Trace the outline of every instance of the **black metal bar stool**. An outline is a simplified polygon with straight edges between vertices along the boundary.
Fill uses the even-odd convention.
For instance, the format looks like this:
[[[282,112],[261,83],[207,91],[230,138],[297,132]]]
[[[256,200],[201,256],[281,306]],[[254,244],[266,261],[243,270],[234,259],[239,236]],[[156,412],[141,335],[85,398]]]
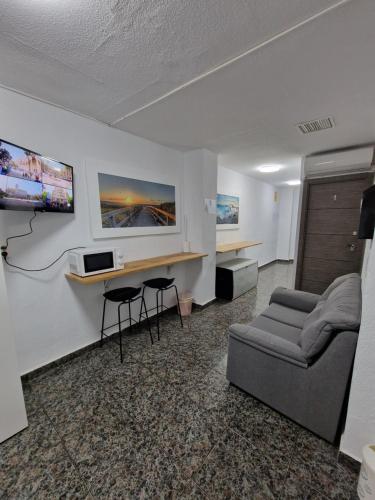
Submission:
[[[156,309],[156,318],[157,326],[158,340],[160,340],[159,315],[164,311],[171,308],[164,305],[164,292],[173,288],[174,288],[176,296],[177,302],[177,309],[181,324],[181,327],[183,327],[183,323],[181,313],[179,301],[178,291],[176,285],[174,284],[175,278],[154,278],[143,282],[144,288],[143,286],[142,294],[143,302],[142,300],[139,320],[140,322],[145,313],[147,318],[149,312]],[[156,289],[156,307],[147,310],[146,305],[144,299],[144,294],[147,287],[152,289]],[[143,305],[144,303],[145,312],[143,312]],[[159,302],[159,294],[161,299]]]
[[[129,326],[131,331],[133,324],[139,323],[131,317],[131,303],[141,300],[141,313],[144,305],[146,318],[149,332],[152,344],[153,344],[153,340],[148,314],[143,296],[139,295],[141,288],[127,287],[111,290],[103,294],[104,299],[101,334],[101,347],[103,344],[103,338],[108,336],[103,332],[116,325],[116,323],[106,327],[104,327],[106,306],[107,300],[113,302],[119,303],[118,308],[118,318],[119,340],[121,363],[123,362],[122,339],[122,333],[121,324],[129,320]],[[126,304],[128,305],[128,317],[122,320],[121,319],[120,308]]]

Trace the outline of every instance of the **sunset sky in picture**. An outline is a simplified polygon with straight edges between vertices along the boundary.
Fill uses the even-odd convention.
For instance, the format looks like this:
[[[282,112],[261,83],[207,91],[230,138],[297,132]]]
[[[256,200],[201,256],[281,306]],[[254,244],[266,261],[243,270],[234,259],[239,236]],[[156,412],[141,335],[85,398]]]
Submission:
[[[163,184],[106,174],[98,173],[100,196],[100,201],[122,203],[129,205],[150,203],[155,204],[168,202],[175,203],[175,187],[170,185]]]

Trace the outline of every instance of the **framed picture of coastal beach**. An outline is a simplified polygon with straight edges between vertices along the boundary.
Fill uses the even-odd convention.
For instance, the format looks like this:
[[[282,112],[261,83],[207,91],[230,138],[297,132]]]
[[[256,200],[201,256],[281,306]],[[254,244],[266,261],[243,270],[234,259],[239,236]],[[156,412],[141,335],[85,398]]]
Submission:
[[[217,213],[216,226],[218,230],[239,229],[239,214],[240,200],[239,196],[235,195],[219,194],[218,192],[216,201]]]
[[[140,169],[124,168],[114,165],[100,165],[95,161],[86,166],[88,188],[92,230],[94,238],[104,238],[174,233],[179,232],[180,220],[180,200],[178,183],[159,175],[153,174],[153,170],[144,171]]]

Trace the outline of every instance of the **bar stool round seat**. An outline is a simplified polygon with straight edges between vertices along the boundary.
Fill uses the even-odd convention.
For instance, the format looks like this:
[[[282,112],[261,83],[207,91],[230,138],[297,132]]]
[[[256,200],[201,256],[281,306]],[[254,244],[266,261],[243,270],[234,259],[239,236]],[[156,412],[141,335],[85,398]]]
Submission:
[[[160,277],[158,278],[150,279],[143,282],[143,285],[153,289],[161,289],[159,290],[165,289],[171,286],[176,278],[166,278]]]
[[[104,298],[113,302],[124,302],[132,299],[138,295],[140,293],[141,289],[140,287],[122,287],[124,288],[120,288],[112,290],[111,290],[103,294]]]
[[[159,316],[166,310],[171,308],[164,305],[164,292],[165,292],[171,289],[174,289],[176,297],[176,305],[178,314],[180,319],[181,327],[183,327],[183,323],[181,313],[179,301],[178,291],[176,285],[174,284],[175,278],[158,277],[144,281],[143,284],[142,298],[144,298],[145,290],[147,288],[156,290],[156,307],[152,308],[147,311],[145,305],[145,313],[156,309],[156,320],[157,328],[158,340],[160,340],[160,335]],[[141,305],[139,320],[140,322],[143,315],[143,305]]]
[[[123,287],[108,291],[103,294],[104,300],[102,318],[101,338],[100,345],[103,346],[103,341],[104,337],[109,337],[103,332],[117,325],[115,324],[105,327],[105,317],[107,301],[118,303],[117,310],[118,308],[118,330],[121,364],[123,361],[122,334],[122,323],[129,321],[129,329],[132,330],[132,325],[137,323],[137,320],[133,319],[131,313],[131,304],[139,300],[141,303],[141,312],[144,308],[149,333],[152,345],[153,343],[153,339],[148,314],[143,294],[140,296],[141,287]],[[122,306],[128,306],[128,317],[122,320],[120,312]],[[141,318],[140,316],[138,323],[139,323]]]

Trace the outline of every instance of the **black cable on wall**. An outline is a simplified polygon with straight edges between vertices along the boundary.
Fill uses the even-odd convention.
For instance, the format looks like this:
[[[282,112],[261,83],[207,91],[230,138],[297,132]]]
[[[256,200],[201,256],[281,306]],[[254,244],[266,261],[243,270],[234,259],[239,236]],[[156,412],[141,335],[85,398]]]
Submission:
[[[7,237],[5,245],[1,246],[1,254],[5,262],[9,267],[28,272],[39,272],[44,271],[50,268],[55,264],[68,252],[72,250],[81,249],[86,247],[80,246],[70,248],[65,250],[54,260],[49,264],[41,268],[31,269],[20,266],[13,264],[8,261],[8,252],[7,250],[9,245],[9,241],[13,239],[20,238],[27,236],[33,233],[33,229],[32,224],[33,220],[37,217],[38,212],[34,210],[33,216],[30,219],[28,223],[30,229],[28,232],[13,236]]]

